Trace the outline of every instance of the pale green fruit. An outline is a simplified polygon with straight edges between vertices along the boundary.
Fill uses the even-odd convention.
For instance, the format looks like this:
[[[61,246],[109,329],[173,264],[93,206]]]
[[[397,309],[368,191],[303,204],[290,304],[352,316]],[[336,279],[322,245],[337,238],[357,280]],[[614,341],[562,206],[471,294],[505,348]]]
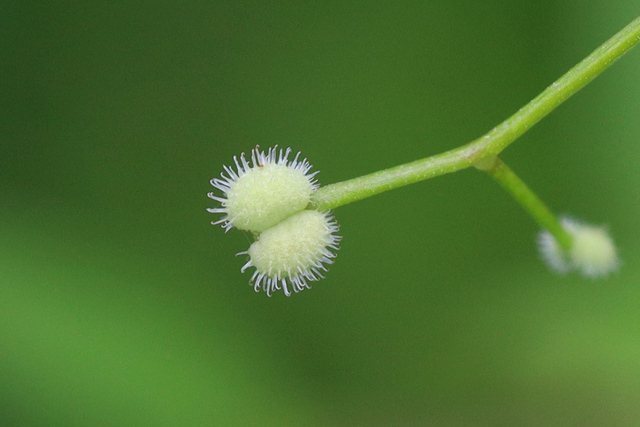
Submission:
[[[561,272],[576,270],[585,277],[594,278],[604,277],[617,270],[619,266],[619,261],[616,248],[606,228],[584,224],[576,220],[565,217],[561,219],[561,225],[573,239],[573,244],[569,251],[563,252],[554,237],[547,231],[542,232],[539,239],[541,254],[552,269]]]
[[[270,296],[273,291],[282,289],[288,297],[292,291],[297,292],[309,287],[308,281],[316,281],[323,277],[321,271],[326,271],[326,264],[331,264],[335,255],[329,249],[338,250],[337,242],[342,238],[334,234],[340,229],[331,215],[313,210],[304,210],[290,217],[276,225],[264,231],[250,247],[246,253],[251,258],[242,269],[243,273],[248,267],[256,267],[251,280],[257,292],[261,287]]]
[[[221,224],[226,231],[233,227],[243,230],[260,233],[279,223],[292,215],[305,209],[308,205],[312,194],[317,188],[316,182],[313,178],[316,173],[308,174],[312,166],[305,160],[299,161],[299,152],[292,161],[288,160],[291,149],[277,151],[277,146],[262,152],[257,148],[252,151],[252,166],[245,158],[243,153],[239,160],[234,157],[237,172],[228,166],[224,168],[228,176],[222,175],[222,179],[212,179],[211,184],[224,193],[224,197],[218,197],[210,192],[209,197],[221,203],[222,207],[209,209],[209,212],[226,214],[220,219],[212,224]]]

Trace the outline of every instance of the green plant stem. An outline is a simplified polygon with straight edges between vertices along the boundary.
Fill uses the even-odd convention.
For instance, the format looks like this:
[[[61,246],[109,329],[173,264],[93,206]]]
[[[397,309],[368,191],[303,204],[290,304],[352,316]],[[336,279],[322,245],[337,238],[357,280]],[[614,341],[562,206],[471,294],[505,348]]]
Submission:
[[[311,206],[322,210],[331,209],[399,187],[469,167],[484,159],[495,157],[504,149],[567,99],[590,82],[640,41],[640,17],[638,17],[550,86],[539,95],[502,123],[480,138],[458,148],[437,155],[320,188],[312,196]]]
[[[476,164],[477,168],[486,172],[494,178],[534,219],[539,225],[546,229],[551,233],[562,248],[566,251],[570,249],[572,245],[572,238],[560,224],[556,216],[552,213],[541,199],[498,157],[490,158]]]

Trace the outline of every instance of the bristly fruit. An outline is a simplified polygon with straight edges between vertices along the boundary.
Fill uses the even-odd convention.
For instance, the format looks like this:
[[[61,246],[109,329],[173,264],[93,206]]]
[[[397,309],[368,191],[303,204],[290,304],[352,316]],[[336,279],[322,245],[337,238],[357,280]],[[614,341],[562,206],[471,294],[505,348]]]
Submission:
[[[251,278],[252,283],[256,292],[261,288],[270,296],[274,291],[283,290],[286,296],[290,296],[292,291],[297,292],[309,287],[308,281],[316,281],[323,277],[322,271],[327,271],[326,265],[333,263],[334,254],[331,250],[338,250],[338,243],[342,237],[335,235],[339,230],[338,225],[330,214],[311,210],[305,210],[290,217],[260,234],[258,238],[250,247],[248,251],[240,254],[246,254],[251,258],[242,268],[242,273],[251,266],[256,269]]]
[[[241,154],[239,159],[234,156],[235,170],[231,167],[224,166],[225,173],[221,173],[221,179],[215,178],[211,180],[211,184],[223,193],[222,197],[209,192],[208,197],[220,203],[222,207],[206,209],[211,213],[224,214],[222,218],[211,224],[220,224],[227,231],[232,228],[259,233],[266,230],[307,207],[312,193],[319,187],[314,177],[318,172],[309,173],[312,166],[304,159],[300,160],[300,153],[297,153],[293,160],[288,160],[292,149],[281,150],[274,146],[265,152],[256,147],[251,152],[251,163]]]
[[[567,217],[563,217],[560,222],[562,226],[572,238],[573,243],[569,251],[563,251],[553,236],[546,230],[541,232],[538,239],[541,256],[553,270],[563,273],[568,271],[575,270],[585,277],[592,278],[601,278],[609,275],[618,269],[619,265],[617,250],[608,232],[607,228],[589,225]]]

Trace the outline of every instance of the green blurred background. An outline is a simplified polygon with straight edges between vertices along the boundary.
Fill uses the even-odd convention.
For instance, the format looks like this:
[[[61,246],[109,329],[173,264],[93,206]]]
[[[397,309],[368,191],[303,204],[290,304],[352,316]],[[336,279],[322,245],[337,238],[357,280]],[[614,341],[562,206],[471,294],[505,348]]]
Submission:
[[[209,182],[236,153],[278,144],[302,151],[328,184],[451,149],[476,138],[507,117],[639,14],[637,0],[547,1],[473,2],[213,2],[209,1],[3,2],[0,6],[0,420],[2,426],[347,426],[640,425],[640,253],[639,249],[640,49],[632,52],[508,149],[503,156],[556,211],[610,226],[624,260],[621,272],[605,282],[555,276],[537,259],[534,223],[494,182],[472,169],[380,195],[336,210],[344,238],[337,260],[325,280],[290,298],[254,294],[235,254],[249,247],[245,234],[210,226]]]

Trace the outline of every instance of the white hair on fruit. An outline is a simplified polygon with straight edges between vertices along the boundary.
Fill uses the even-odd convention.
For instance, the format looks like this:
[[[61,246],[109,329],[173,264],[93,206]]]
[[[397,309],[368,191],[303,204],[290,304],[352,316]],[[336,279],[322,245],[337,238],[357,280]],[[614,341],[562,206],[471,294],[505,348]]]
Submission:
[[[619,268],[619,260],[616,247],[606,227],[589,225],[568,217],[563,217],[560,221],[561,225],[572,238],[572,247],[567,251],[563,251],[553,236],[546,229],[541,232],[538,239],[541,256],[553,270],[560,272],[575,270],[585,277],[592,278],[601,278],[607,276]]]
[[[538,247],[541,257],[552,271],[562,274],[564,274],[571,270],[570,262],[567,255],[562,249],[553,235],[548,230],[541,230],[538,236]]]
[[[258,238],[246,252],[242,252],[237,255],[248,255],[250,259],[242,268],[242,272],[251,267],[256,268],[250,280],[256,293],[262,288],[269,297],[275,291],[282,290],[286,296],[290,296],[292,292],[299,292],[310,287],[308,282],[318,280],[324,277],[322,273],[327,271],[327,265],[332,264],[336,255],[332,251],[339,250],[338,243],[342,237],[335,235],[339,230],[338,224],[330,213],[313,210],[305,210],[292,216],[261,233]]]
[[[291,149],[278,149],[277,145],[264,151],[260,150],[258,146],[251,151],[251,164],[245,157],[244,152],[238,157],[234,156],[235,171],[233,167],[225,166],[220,178],[211,179],[211,185],[224,194],[218,197],[212,192],[207,196],[220,203],[221,207],[207,209],[210,213],[223,214],[222,218],[211,223],[215,225],[219,224],[227,231],[234,227],[239,229],[258,233],[266,230],[294,214],[303,210],[308,206],[312,193],[319,187],[314,177],[318,172],[308,173],[312,167],[306,158],[300,160],[300,151],[290,160]]]

